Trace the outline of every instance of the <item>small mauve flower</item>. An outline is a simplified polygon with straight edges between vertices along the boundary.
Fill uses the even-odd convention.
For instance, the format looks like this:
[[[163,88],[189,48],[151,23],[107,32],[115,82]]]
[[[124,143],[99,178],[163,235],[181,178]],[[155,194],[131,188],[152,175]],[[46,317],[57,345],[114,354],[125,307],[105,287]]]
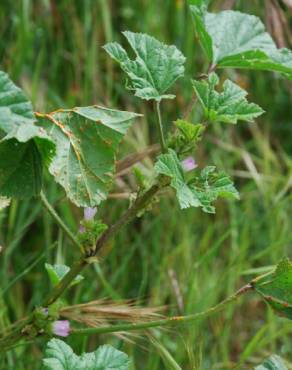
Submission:
[[[68,320],[57,320],[52,324],[52,328],[53,334],[63,337],[67,337],[70,333],[70,324]]]
[[[95,216],[97,212],[97,208],[96,207],[92,208],[90,207],[86,207],[88,208],[84,208],[84,219],[88,221],[88,220],[92,220]]]
[[[181,163],[184,171],[187,172],[188,172],[196,168],[197,166],[197,165],[193,157],[190,156],[190,157],[185,158]]]
[[[79,233],[84,233],[85,231],[85,227],[82,225],[80,225],[79,229]]]

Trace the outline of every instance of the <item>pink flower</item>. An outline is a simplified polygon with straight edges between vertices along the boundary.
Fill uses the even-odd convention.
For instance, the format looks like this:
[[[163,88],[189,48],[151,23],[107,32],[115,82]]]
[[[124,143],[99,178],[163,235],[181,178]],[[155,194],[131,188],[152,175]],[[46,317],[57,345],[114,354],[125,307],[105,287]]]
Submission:
[[[88,220],[92,220],[95,216],[97,212],[97,208],[96,207],[92,208],[90,207],[86,207],[88,208],[84,208],[84,219],[88,221]]]
[[[68,320],[56,320],[52,325],[52,330],[53,334],[63,337],[67,337],[70,333],[70,324]]]
[[[181,160],[181,164],[182,166],[184,171],[187,172],[188,172],[196,168],[197,166],[197,165],[194,158],[190,156],[186,158],[182,161]]]
[[[82,225],[80,225],[79,229],[79,233],[84,233],[86,230],[84,226]]]

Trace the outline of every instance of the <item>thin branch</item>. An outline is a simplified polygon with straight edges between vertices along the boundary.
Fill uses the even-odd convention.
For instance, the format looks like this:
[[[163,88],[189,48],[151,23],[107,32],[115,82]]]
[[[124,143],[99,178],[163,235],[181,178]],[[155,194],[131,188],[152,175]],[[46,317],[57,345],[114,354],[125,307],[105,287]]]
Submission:
[[[160,106],[160,101],[157,101],[155,105],[156,106],[156,110],[158,121],[157,120],[158,124],[159,137],[161,149],[162,153],[166,153],[167,151],[167,146],[165,140],[163,131],[163,127],[161,115]]]
[[[81,245],[78,241],[74,235],[56,212],[52,206],[49,202],[45,195],[43,191],[41,191],[40,196],[42,203],[47,210],[56,222],[65,233],[68,237],[73,243],[75,245],[81,250],[82,250],[82,246]]]
[[[236,293],[226,299],[215,306],[210,308],[205,311],[189,315],[183,316],[176,316],[158,320],[142,323],[133,323],[116,325],[108,326],[103,326],[95,328],[89,328],[73,329],[70,334],[73,335],[85,335],[100,334],[117,332],[124,331],[130,331],[150,329],[150,328],[181,324],[195,321],[204,318],[221,311],[226,306],[236,301],[240,296],[249,291],[253,288],[251,284],[247,284],[236,292]]]

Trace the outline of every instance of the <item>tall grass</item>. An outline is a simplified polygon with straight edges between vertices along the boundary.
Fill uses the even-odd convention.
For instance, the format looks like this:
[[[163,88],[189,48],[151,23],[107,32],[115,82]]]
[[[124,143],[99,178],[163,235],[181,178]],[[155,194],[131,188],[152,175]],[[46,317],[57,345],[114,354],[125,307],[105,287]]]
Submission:
[[[86,282],[74,290],[67,298],[70,303],[79,303],[105,297],[113,299],[137,299],[147,306],[167,305],[167,314],[192,313],[206,309],[234,291],[258,273],[269,270],[284,255],[291,255],[292,231],[292,217],[291,188],[292,184],[291,107],[291,87],[272,74],[249,74],[228,71],[223,73],[244,85],[251,93],[251,99],[261,105],[268,113],[255,124],[211,127],[206,140],[197,155],[198,164],[215,164],[233,175],[241,194],[241,201],[234,203],[219,203],[216,216],[203,215],[197,210],[180,211],[176,202],[165,197],[152,211],[118,236],[111,244],[109,253],[95,266],[86,271]],[[163,103],[163,116],[166,123],[184,115],[192,98],[190,79],[205,70],[203,54],[195,37],[190,15],[185,2],[181,0],[139,1],[127,0],[64,0],[14,1],[2,0],[0,4],[0,66],[19,82],[40,111],[95,103],[145,113],[145,118],[132,129],[126,140],[126,148],[132,153],[157,141],[153,129],[154,119],[151,105],[146,103],[142,106],[124,87],[124,78],[100,47],[113,39],[123,42],[120,31],[127,29],[139,32],[146,32],[168,43],[175,43],[187,57],[187,78],[177,84],[177,101]],[[152,332],[152,338],[133,337],[135,344],[110,336],[70,339],[70,343],[76,351],[95,348],[98,344],[108,342],[128,352],[133,357],[132,370],[197,369],[249,369],[272,351],[283,355],[292,365],[291,324],[287,321],[277,317],[251,294],[247,299],[212,318],[173,330]],[[48,289],[48,282],[44,268],[44,262],[69,264],[78,253],[43,210],[38,200],[15,202],[5,211],[0,213],[0,239],[3,250],[0,254],[0,330],[38,304]],[[6,359],[0,359],[0,369],[39,369],[45,338],[30,346],[20,346],[9,352]],[[77,230],[81,211],[65,203],[63,191],[47,179],[46,192],[72,230]],[[127,205],[126,200],[114,199],[106,206],[101,206],[99,212],[106,222],[116,219]],[[236,6],[262,16],[261,1],[248,2],[238,1]],[[119,191],[131,191],[131,183],[124,177]],[[197,106],[188,116],[191,121],[199,118]],[[145,171],[150,171],[151,163],[148,158],[141,164]],[[215,8],[221,6],[223,2],[215,1]]]

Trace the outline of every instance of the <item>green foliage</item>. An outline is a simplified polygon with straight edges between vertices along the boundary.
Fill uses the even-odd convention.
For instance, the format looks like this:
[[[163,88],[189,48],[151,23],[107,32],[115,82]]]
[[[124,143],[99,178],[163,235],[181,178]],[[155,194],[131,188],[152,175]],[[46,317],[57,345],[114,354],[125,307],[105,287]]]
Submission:
[[[115,154],[119,143],[134,120],[138,115],[134,113],[108,109],[97,106],[87,107],[56,111],[48,115],[43,115],[39,117],[39,124],[45,129],[56,145],[56,153],[49,167],[50,172],[58,183],[64,188],[69,199],[78,206],[84,207],[97,205],[106,198],[111,185],[115,168]]]
[[[278,49],[271,37],[265,30],[264,26],[260,19],[252,15],[245,14],[237,11],[224,11],[214,14],[206,11],[206,6],[202,4],[190,6],[194,17],[196,30],[203,48],[212,66],[216,66],[222,68],[245,68],[261,70],[276,71],[281,73],[292,79],[292,52],[287,49]]]
[[[177,152],[181,154],[185,154],[191,152],[195,147],[197,143],[201,140],[203,132],[204,132],[205,128],[202,124],[194,124],[184,120],[179,119],[174,122],[176,127],[177,127],[177,131],[174,136],[172,136],[169,142],[169,146]]]
[[[219,83],[219,78],[215,73],[211,73],[208,77],[208,81],[193,81],[193,86],[200,102],[203,106],[205,118],[207,121],[216,122],[220,122],[236,124],[238,120],[252,122],[254,118],[260,116],[264,111],[257,105],[253,103],[248,103],[245,97],[248,93],[237,85],[228,79],[223,82],[223,91],[220,93],[215,90],[215,88]]]
[[[71,348],[64,342],[58,339],[52,339],[47,343],[46,357],[43,361],[46,370],[129,370],[129,358],[125,353],[121,352],[108,345],[101,346],[96,351],[89,353],[84,353],[80,356],[76,355]]]
[[[253,281],[253,287],[275,311],[277,313],[281,315],[286,317],[291,320],[292,318],[292,264],[289,260],[285,258],[278,265],[274,272],[261,276],[257,278]]]
[[[255,368],[255,370],[287,370],[287,368],[280,357],[276,355],[272,355],[267,359],[260,365]]]
[[[109,227],[100,220],[96,220],[92,219],[94,220],[83,220],[82,219],[81,224],[84,230],[78,234],[78,239],[83,248],[88,251],[93,250],[95,249],[95,245],[98,238],[98,237]]]
[[[175,95],[164,94],[173,84],[176,80],[184,74],[184,66],[185,58],[179,50],[174,46],[169,46],[162,43],[149,35],[126,31],[122,33],[126,38],[131,46],[136,56],[136,60],[131,60],[122,46],[115,42],[104,45],[104,48],[110,56],[118,62],[123,70],[131,80],[131,89],[135,90],[135,95],[143,99],[149,100],[153,99],[157,101],[164,99],[173,99]]]
[[[54,147],[43,129],[35,126],[35,119],[31,104],[20,89],[14,84],[4,72],[0,71],[0,194],[8,197],[23,198],[30,197],[39,193],[42,185],[42,171],[43,161],[48,155],[54,151]],[[43,153],[45,158],[41,157]]]
[[[45,263],[45,267],[48,273],[51,282],[53,286],[58,284],[66,274],[70,271],[70,267],[67,266],[62,264],[56,264],[52,265],[47,263]],[[85,278],[81,275],[77,275],[70,285],[71,286],[78,284]]]
[[[198,176],[194,176],[189,182],[187,180],[180,162],[175,151],[170,149],[168,153],[160,155],[155,165],[156,171],[160,174],[167,176],[171,178],[171,185],[176,191],[177,198],[182,209],[190,207],[201,207],[204,212],[211,213],[215,213],[215,207],[211,204],[220,197],[238,199],[238,193],[230,179],[223,173],[215,173],[216,167],[206,167]]]

